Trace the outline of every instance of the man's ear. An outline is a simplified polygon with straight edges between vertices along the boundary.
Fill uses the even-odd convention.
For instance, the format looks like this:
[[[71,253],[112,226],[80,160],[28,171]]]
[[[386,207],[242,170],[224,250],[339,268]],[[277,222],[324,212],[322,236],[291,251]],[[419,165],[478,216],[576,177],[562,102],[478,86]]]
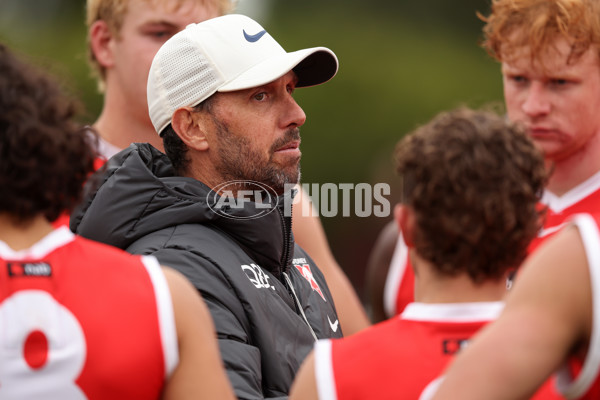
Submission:
[[[89,29],[89,35],[90,45],[94,56],[98,63],[105,68],[108,68],[114,66],[114,55],[112,45],[113,41],[116,40],[105,21],[99,20],[93,23]]]
[[[397,204],[394,209],[394,214],[395,220],[398,225],[399,229],[402,233],[403,239],[408,248],[414,248],[414,233],[416,222],[416,217],[414,211],[409,206],[402,204]]]
[[[173,115],[171,121],[173,129],[185,144],[190,148],[201,151],[206,151],[209,147],[208,141],[203,127],[198,124],[197,118],[194,117],[194,113],[192,107],[183,107],[176,110]]]

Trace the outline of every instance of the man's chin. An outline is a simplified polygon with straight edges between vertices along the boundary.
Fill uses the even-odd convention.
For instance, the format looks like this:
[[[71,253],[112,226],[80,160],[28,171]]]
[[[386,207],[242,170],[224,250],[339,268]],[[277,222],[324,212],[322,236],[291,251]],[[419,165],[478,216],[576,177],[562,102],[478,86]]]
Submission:
[[[546,163],[556,164],[557,163],[561,163],[569,160],[573,160],[576,158],[581,156],[580,152],[572,149],[566,149],[558,143],[538,143],[536,140],[536,148],[542,153]]]
[[[299,183],[301,174],[299,168],[294,171],[287,172],[283,171],[274,179],[273,178],[270,185],[275,192],[279,195],[281,195],[287,190]]]

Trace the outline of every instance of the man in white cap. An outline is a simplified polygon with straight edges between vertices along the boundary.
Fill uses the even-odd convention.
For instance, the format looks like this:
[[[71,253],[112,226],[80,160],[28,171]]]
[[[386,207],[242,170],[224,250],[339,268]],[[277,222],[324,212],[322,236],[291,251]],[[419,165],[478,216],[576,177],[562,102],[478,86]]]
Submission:
[[[71,227],[83,236],[114,245],[136,254],[151,254],[184,274],[203,295],[215,322],[222,358],[237,396],[242,399],[285,398],[299,366],[317,339],[342,336],[332,297],[322,274],[309,256],[294,241],[291,231],[291,188],[299,181],[300,141],[299,128],[307,118],[293,97],[294,88],[320,84],[332,78],[338,71],[337,57],[328,48],[318,47],[288,53],[255,21],[242,15],[228,15],[189,26],[166,42],[154,58],[148,80],[148,101],[151,121],[162,138],[166,155],[147,144],[134,144],[112,158],[88,186],[86,199],[72,216]]]

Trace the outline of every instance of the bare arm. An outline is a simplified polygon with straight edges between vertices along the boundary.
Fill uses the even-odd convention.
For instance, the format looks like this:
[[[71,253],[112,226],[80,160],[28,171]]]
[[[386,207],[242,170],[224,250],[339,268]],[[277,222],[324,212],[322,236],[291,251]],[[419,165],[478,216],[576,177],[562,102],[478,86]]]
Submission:
[[[319,400],[315,375],[315,371],[314,350],[307,357],[302,364],[291,387],[289,400]]]
[[[590,279],[582,241],[575,227],[569,228],[548,241],[526,261],[507,300],[506,308],[499,319],[486,327],[450,367],[445,378],[433,399],[507,399],[528,398],[567,357],[575,347],[588,339],[591,331],[592,309]]]
[[[307,252],[320,268],[326,278],[327,284],[332,294],[343,332],[346,336],[357,332],[370,325],[365,311],[351,283],[335,259],[328,244],[324,229],[317,214],[312,212],[312,205],[309,195],[298,186],[300,201],[293,210],[293,231],[296,242]]]
[[[224,369],[217,344],[214,326],[209,312],[198,293],[183,275],[170,268],[162,268],[171,292],[178,338],[180,362],[165,386],[163,398],[167,400],[172,399],[197,399],[201,398],[214,399],[234,399],[233,391]]]
[[[367,264],[366,279],[368,300],[370,307],[371,320],[374,323],[380,322],[390,317],[385,313],[384,300],[384,291],[388,273],[398,238],[398,228],[395,221],[390,221],[384,228],[379,235],[372,250]]]

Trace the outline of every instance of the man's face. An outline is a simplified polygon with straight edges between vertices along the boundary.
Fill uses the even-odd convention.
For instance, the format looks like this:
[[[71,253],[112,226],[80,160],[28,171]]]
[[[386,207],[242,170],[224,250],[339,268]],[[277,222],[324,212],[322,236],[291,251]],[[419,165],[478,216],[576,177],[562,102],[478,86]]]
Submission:
[[[209,2],[204,3],[197,0],[185,0],[181,1],[165,0],[150,1],[146,0],[130,0],[118,37],[113,40],[114,65],[107,73],[112,75],[108,83],[107,90],[120,90],[130,106],[133,117],[147,120],[150,127],[146,96],[146,90],[148,74],[153,58],[164,42],[191,23],[195,23],[219,16],[217,8]],[[110,88],[114,85],[119,88]]]
[[[596,48],[592,47],[578,59],[567,64],[570,46],[567,40],[560,38],[555,41],[554,46],[532,62],[527,47],[502,63],[502,69],[505,101],[509,118],[513,121],[523,123],[538,146],[544,153],[547,160],[558,162],[574,157],[586,150],[586,146],[600,131],[600,66]]]
[[[306,116],[292,96],[297,80],[295,72],[290,72],[273,82],[256,88],[218,94],[211,112],[214,128],[211,135],[210,154],[212,162],[220,175],[218,179],[223,182],[235,180],[252,180],[268,185],[280,194],[284,191],[285,184],[298,182],[300,175],[300,138],[299,127],[304,124]]]

